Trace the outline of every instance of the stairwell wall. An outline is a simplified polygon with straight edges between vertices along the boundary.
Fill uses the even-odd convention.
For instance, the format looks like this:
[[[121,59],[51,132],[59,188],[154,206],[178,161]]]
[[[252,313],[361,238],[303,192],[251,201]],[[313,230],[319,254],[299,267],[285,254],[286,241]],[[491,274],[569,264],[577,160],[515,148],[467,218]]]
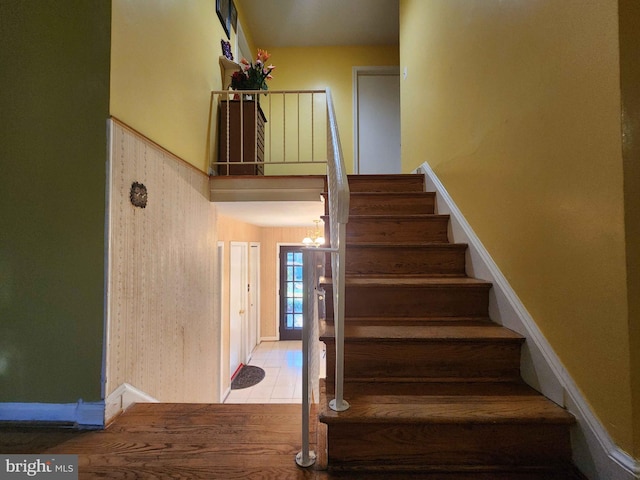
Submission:
[[[273,73],[274,77],[268,87],[273,90],[300,89],[320,89],[331,88],[336,113],[345,165],[349,174],[353,171],[353,66],[394,66],[399,64],[399,51],[397,45],[374,45],[372,46],[282,47],[267,48],[272,55],[271,60],[277,67]],[[296,173],[311,174],[324,174],[327,169],[323,166],[300,166]],[[271,172],[283,174],[284,170],[278,171],[274,165]],[[286,172],[292,167],[286,166]]]
[[[640,237],[640,88],[640,64],[638,60],[640,56],[640,3],[633,0],[620,0],[619,5],[620,66],[621,76],[623,150],[625,210],[625,226],[627,257],[627,285],[629,292],[629,316],[632,386],[634,421],[634,456],[640,459],[640,247],[637,242]]]
[[[584,394],[587,400],[620,448],[637,456],[632,419],[638,410],[632,394],[631,349],[638,348],[629,332],[630,308],[627,281],[624,182],[621,133],[620,60],[618,34],[618,6],[615,0],[593,3],[576,1],[502,2],[497,0],[467,2],[400,0],[400,66],[408,72],[401,84],[402,148],[403,171],[409,172],[426,160],[433,168]]]
[[[207,0],[138,0],[134,1],[114,0],[112,14],[111,92],[110,105],[111,114],[168,150],[205,172],[209,166],[210,91],[222,88],[219,57],[222,53],[220,40],[227,38],[215,11],[216,2]],[[236,34],[232,31],[231,43],[236,44]]]

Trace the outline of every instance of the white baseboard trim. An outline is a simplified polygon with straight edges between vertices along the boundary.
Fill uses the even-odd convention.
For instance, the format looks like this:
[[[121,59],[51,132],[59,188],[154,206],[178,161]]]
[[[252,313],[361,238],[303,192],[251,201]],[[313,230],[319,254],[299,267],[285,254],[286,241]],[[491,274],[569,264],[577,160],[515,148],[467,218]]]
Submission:
[[[105,411],[105,424],[109,424],[113,419],[125,411],[134,403],[158,403],[159,401],[153,397],[131,385],[127,383],[123,383],[107,396]]]
[[[580,470],[591,480],[607,479],[624,480],[640,479],[640,463],[617,446],[584,398],[581,392],[521,301],[493,260],[445,188],[426,161],[413,172],[424,174],[426,190],[436,192],[436,202],[438,213],[450,215],[450,240],[468,244],[467,261],[467,273],[471,276],[492,282],[489,311],[492,320],[525,336],[527,340],[523,348],[522,361],[522,376],[526,382],[552,400],[565,408],[576,417],[577,423],[572,432],[572,444],[574,461]]]
[[[270,336],[266,337],[261,337],[260,339],[261,343],[263,341],[279,341],[279,337],[277,336]]]
[[[93,402],[85,402],[81,399],[76,403],[63,404],[45,403],[0,403],[0,421],[15,422],[37,422],[63,424],[72,424],[78,428],[85,429],[98,429],[104,427],[104,418],[105,404],[103,401]]]

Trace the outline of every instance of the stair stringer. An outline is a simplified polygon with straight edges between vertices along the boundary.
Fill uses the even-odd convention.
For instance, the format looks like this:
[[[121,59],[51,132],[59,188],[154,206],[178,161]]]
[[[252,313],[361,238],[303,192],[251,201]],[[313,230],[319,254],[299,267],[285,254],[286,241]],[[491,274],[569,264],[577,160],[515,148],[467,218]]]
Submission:
[[[586,400],[559,358],[536,324],[533,318],[519,298],[437,176],[426,161],[425,162],[411,173],[423,174],[425,178],[425,191],[436,193],[436,214],[450,214],[450,242],[455,243],[468,243],[466,266],[467,275],[493,283],[489,301],[489,315],[492,321],[515,331],[527,339],[522,348],[521,374],[525,382],[559,405],[565,407],[577,420],[571,432],[573,462],[590,480],[605,479],[629,480],[640,479],[640,461],[635,459],[617,446]]]

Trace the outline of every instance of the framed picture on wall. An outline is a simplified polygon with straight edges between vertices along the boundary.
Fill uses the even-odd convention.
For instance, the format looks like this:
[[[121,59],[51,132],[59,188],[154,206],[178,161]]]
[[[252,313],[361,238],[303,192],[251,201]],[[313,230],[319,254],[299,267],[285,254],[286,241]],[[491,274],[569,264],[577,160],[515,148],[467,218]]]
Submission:
[[[219,19],[228,38],[230,39],[230,4],[231,0],[216,0],[216,12]]]
[[[234,0],[230,0],[230,24],[234,31],[237,31],[237,25],[238,15]]]

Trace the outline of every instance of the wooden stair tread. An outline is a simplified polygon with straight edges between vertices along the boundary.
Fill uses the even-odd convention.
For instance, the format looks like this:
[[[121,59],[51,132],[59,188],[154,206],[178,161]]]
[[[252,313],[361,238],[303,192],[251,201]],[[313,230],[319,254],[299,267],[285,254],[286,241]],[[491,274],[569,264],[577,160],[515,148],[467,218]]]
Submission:
[[[404,465],[400,466],[394,465],[378,465],[374,468],[368,467],[359,467],[353,468],[341,466],[337,467],[332,467],[329,478],[339,480],[345,479],[352,480],[588,480],[570,464],[562,463],[561,464],[508,466],[502,465],[473,466],[465,465]]]
[[[407,188],[395,188],[394,191],[352,191],[350,197],[349,211],[351,215],[368,214],[374,215],[393,214],[431,214],[435,213],[435,192],[424,192],[421,187],[412,186]],[[326,192],[322,194],[325,201],[325,214],[328,214],[328,195]]]
[[[464,243],[453,243],[431,242],[406,242],[399,244],[395,242],[349,242],[348,239],[346,243],[347,247],[362,248],[392,248],[396,249],[417,248],[455,249],[464,249],[468,248],[468,244]]]
[[[345,315],[351,317],[369,317],[373,316],[408,317],[421,316],[426,317],[487,316],[491,283],[467,277],[425,277],[388,276],[384,277],[362,276],[354,277],[347,274],[345,284]],[[329,281],[320,284],[326,291],[325,301],[327,318],[333,318],[333,284]]]
[[[404,341],[419,340],[453,340],[478,342],[483,341],[524,341],[524,337],[513,331],[495,324],[489,325],[465,325],[461,326],[455,325],[438,325],[434,326],[426,325],[393,325],[389,326],[381,325],[355,325],[345,324],[345,340],[354,341],[385,340],[400,340]],[[335,336],[335,325],[327,324],[321,338],[329,339]]]
[[[345,324],[373,325],[400,325],[404,324],[409,325],[480,325],[493,322],[488,316],[466,316],[444,317],[407,317],[403,316],[369,317],[364,316],[362,317],[345,317]],[[326,319],[328,324],[333,323],[333,319]]]
[[[408,274],[403,274],[401,278],[408,279],[413,279],[418,280],[422,279],[426,280],[431,279],[445,279],[443,278],[458,279],[467,278],[466,273],[412,273]],[[390,280],[399,278],[399,275],[395,273],[376,273],[376,278]],[[365,273],[347,273],[346,278],[352,279],[365,278],[371,278],[371,274]],[[399,282],[390,282],[390,284],[397,285]]]
[[[352,406],[344,412],[336,412],[327,408],[323,409],[319,419],[324,423],[414,423],[455,423],[476,424],[480,423],[501,424],[511,423],[520,424],[530,423],[541,424],[547,423],[564,424],[571,424],[576,421],[568,412],[541,395],[460,396],[444,395],[377,395],[373,396],[357,395],[347,399]]]
[[[345,278],[346,285],[363,286],[373,285],[382,286],[422,286],[445,287],[482,287],[491,288],[491,283],[486,281],[470,277],[463,277],[441,276],[443,277],[431,276],[409,277],[405,275],[370,276],[350,275]],[[320,284],[332,284],[332,277],[321,277]]]
[[[451,217],[447,214],[354,214],[349,215],[349,220],[383,220],[406,221],[413,221],[421,219],[448,219]]]
[[[482,382],[477,381],[463,382],[442,382],[432,381],[420,383],[400,382],[394,380],[386,382],[378,381],[374,382],[351,380],[345,386],[345,395],[350,399],[362,397],[373,399],[377,396],[395,395],[406,396],[418,395],[429,396],[496,396],[500,395],[515,396],[537,396],[541,394],[520,379],[516,381]],[[326,387],[327,381],[322,378],[321,383]]]
[[[383,214],[371,215],[350,214],[346,229],[346,240],[353,242],[389,241],[401,244],[425,241],[449,243],[448,235],[449,215],[444,215],[425,213],[417,213],[413,214]],[[326,217],[321,217],[325,223],[325,235],[328,236],[327,221]]]
[[[355,191],[350,193],[351,197],[357,196],[358,197],[366,197],[366,196],[382,198],[388,197],[403,198],[431,198],[435,197],[435,192],[417,191]],[[322,192],[322,196],[328,197],[328,193],[329,192],[326,191]]]
[[[365,237],[359,241],[353,241],[347,237],[346,248],[346,262],[345,267],[347,275],[389,277],[394,276],[420,277],[427,276],[432,277],[445,276],[466,277],[465,261],[468,245],[444,242],[444,238],[438,242],[422,242],[408,241],[400,245],[388,241],[370,242]],[[330,276],[332,269],[328,260],[325,276]]]
[[[424,176],[417,174],[350,174],[348,176],[349,188],[352,193],[360,191],[372,192],[373,191],[407,191],[410,187],[414,191],[424,191]]]
[[[391,197],[392,198],[431,198],[435,197],[435,192],[417,191],[408,191],[402,192],[392,191],[386,192],[376,191],[370,192],[360,191],[356,191],[351,193],[352,196],[360,197],[387,198]]]
[[[378,179],[388,181],[400,180],[409,179],[415,179],[423,181],[424,177],[422,174],[414,173],[416,174],[405,174],[383,173],[372,173],[368,174],[348,174],[347,176],[350,182],[351,181],[374,179]]]

